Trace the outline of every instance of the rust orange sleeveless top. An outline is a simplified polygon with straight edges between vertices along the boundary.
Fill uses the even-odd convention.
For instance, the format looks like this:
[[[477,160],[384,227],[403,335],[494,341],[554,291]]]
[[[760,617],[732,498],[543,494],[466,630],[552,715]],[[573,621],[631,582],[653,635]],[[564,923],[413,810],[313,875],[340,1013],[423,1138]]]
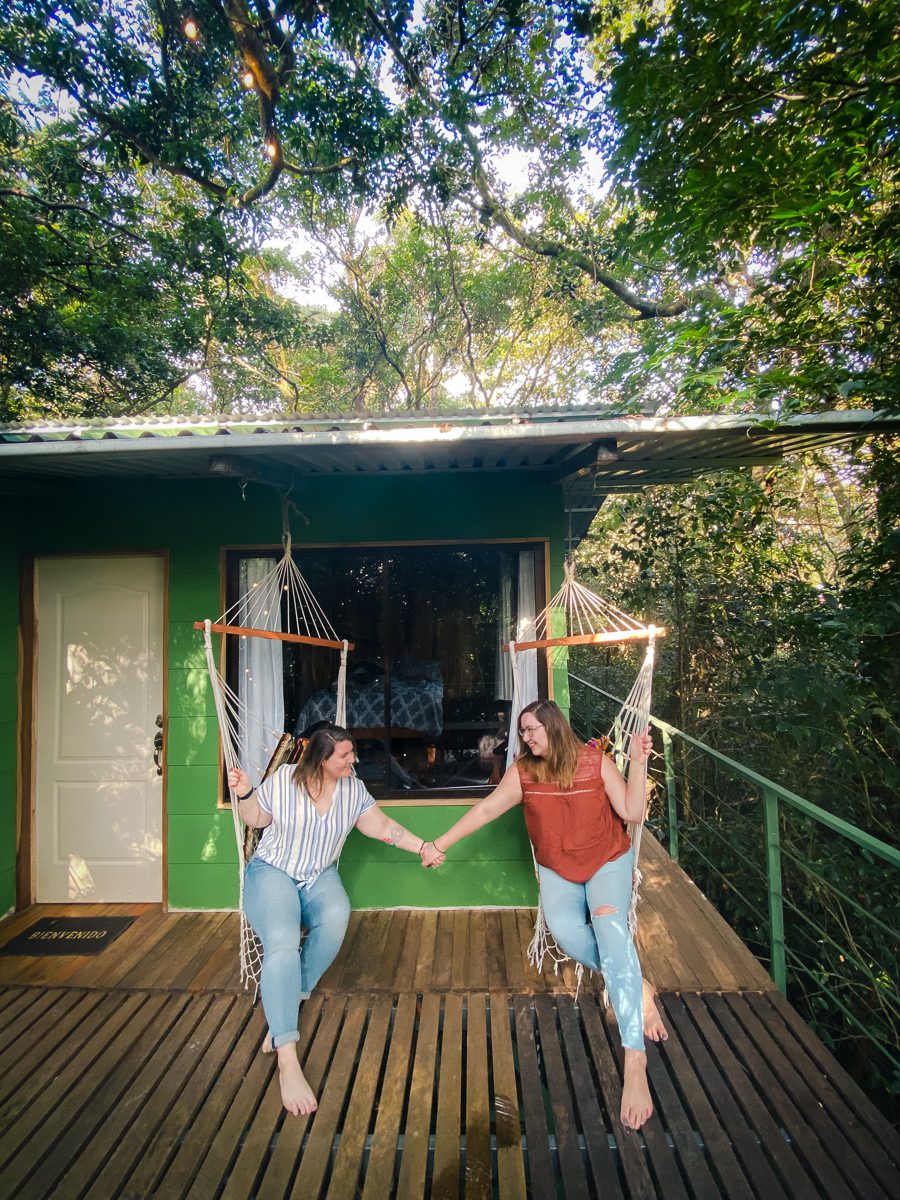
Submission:
[[[525,821],[538,863],[553,870],[570,882],[583,883],[590,879],[602,865],[619,857],[631,847],[624,823],[609,802],[601,776],[602,750],[589,745],[582,748],[572,787],[564,790],[555,782],[535,782],[528,777],[524,764],[517,764],[522,789]]]

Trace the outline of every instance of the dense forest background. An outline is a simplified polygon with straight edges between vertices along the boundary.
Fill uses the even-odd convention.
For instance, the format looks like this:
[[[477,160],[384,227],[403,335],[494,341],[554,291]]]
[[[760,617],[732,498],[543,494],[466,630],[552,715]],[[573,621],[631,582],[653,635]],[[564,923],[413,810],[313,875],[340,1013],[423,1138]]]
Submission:
[[[616,413],[755,413],[760,421],[836,408],[898,407],[900,43],[894,0],[763,0],[421,0],[2,0],[0,27],[0,421],[176,414],[589,407]],[[897,443],[884,439],[798,461],[608,500],[579,552],[581,574],[624,608],[673,627],[658,670],[657,711],[669,721],[887,841],[897,844],[900,485]],[[897,884],[888,867],[785,816],[785,847],[809,869],[785,872],[793,907],[814,914],[819,933],[794,921],[793,998],[883,1099],[898,1087]],[[759,802],[684,760],[682,796],[697,876],[763,956],[768,942],[758,898]],[[576,664],[599,681],[623,682],[613,658]]]

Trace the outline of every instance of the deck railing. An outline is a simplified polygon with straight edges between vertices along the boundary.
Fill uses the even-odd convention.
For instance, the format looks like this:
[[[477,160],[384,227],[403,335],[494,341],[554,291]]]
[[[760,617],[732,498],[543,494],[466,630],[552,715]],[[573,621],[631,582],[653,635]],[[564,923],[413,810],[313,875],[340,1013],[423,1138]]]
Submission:
[[[900,963],[896,914],[899,850],[660,719],[650,717],[662,750],[651,770],[663,802],[652,807],[649,822],[667,843],[670,851],[768,967],[781,993],[788,995],[835,1049],[843,1042],[860,1061],[860,1072],[875,1070],[887,1091],[895,1090],[900,1077],[897,1047],[900,1030]],[[573,726],[586,736],[606,732],[622,701],[586,680],[570,674]]]

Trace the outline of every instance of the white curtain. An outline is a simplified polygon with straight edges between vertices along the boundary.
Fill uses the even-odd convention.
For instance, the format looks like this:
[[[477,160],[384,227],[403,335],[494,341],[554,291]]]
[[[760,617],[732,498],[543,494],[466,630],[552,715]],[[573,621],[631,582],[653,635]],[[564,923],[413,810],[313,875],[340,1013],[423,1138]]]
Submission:
[[[538,698],[537,671],[537,651],[532,649],[516,653],[515,687],[510,718],[510,732],[506,763],[507,767],[513,762],[518,746],[518,718],[522,708]],[[535,555],[529,551],[521,551],[518,557],[518,606],[515,636],[515,642],[535,640]]]
[[[512,557],[504,552],[501,558],[500,591],[496,644],[495,696],[498,701],[511,701],[513,694],[513,679],[509,653],[503,652],[503,646],[508,643],[512,626]]]
[[[281,641],[252,637],[239,637],[238,695],[246,718],[241,731],[240,762],[253,782],[258,782],[270,761],[284,727],[284,697],[282,645]],[[242,603],[251,592],[264,587],[269,594],[263,597],[254,595],[254,607],[257,612],[267,611],[266,628],[281,630],[281,586],[270,559],[244,557],[240,564],[240,596]]]

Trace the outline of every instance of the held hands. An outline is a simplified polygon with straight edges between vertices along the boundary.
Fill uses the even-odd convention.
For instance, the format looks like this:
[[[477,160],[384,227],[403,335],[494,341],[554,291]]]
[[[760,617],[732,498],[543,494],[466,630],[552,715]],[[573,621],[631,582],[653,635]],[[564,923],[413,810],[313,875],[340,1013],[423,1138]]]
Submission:
[[[445,860],[445,854],[436,847],[433,842],[428,841],[424,843],[419,853],[424,868],[437,868],[441,866]]]
[[[649,726],[645,730],[633,733],[629,749],[630,765],[641,765],[647,762],[653,749],[651,733]]]
[[[228,786],[235,795],[239,796],[243,796],[250,791],[252,786],[249,777],[246,772],[238,768],[231,768],[227,773],[227,778]]]

